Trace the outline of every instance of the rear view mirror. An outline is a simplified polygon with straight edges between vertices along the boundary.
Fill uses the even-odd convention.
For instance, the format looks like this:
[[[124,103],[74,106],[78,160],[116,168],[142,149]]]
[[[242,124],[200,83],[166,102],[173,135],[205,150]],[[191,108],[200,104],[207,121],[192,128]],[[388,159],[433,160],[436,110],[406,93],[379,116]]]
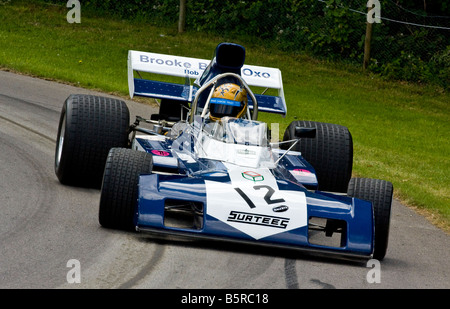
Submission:
[[[308,127],[295,127],[295,137],[298,138],[315,138],[316,136],[316,128]]]

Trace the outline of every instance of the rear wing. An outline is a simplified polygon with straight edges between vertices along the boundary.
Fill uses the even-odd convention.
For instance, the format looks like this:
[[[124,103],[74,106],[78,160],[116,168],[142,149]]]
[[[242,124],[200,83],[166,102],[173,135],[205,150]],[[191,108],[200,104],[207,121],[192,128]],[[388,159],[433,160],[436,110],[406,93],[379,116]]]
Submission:
[[[128,54],[128,78],[129,94],[131,98],[138,96],[149,97],[159,99],[167,99],[192,102],[198,87],[195,82],[191,85],[191,79],[198,80],[208,66],[211,60],[207,60],[187,57],[176,56],[130,50]],[[241,76],[249,86],[259,87],[276,90],[276,95],[271,95],[259,94],[253,91],[258,102],[258,111],[281,114],[285,116],[287,111],[282,81],[281,72],[278,68],[244,65],[241,70]],[[180,77],[185,79],[185,82],[179,84],[167,82],[144,79],[140,75],[141,72]],[[252,101],[249,99],[249,105],[252,109]]]

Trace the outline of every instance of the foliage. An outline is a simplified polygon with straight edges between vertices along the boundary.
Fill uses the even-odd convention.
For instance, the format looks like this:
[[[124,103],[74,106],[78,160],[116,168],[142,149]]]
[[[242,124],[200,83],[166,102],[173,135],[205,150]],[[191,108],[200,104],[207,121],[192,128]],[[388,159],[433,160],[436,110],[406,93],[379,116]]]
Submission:
[[[364,44],[366,25],[367,0],[235,0],[231,1],[213,0],[186,0],[187,5],[186,28],[190,31],[201,31],[232,39],[238,37],[250,42],[257,40],[267,46],[274,46],[283,51],[307,53],[318,58],[344,61],[361,65],[364,53]],[[449,77],[444,75],[449,71],[449,64],[444,55],[450,44],[450,6],[446,0],[422,1],[396,0],[380,0],[382,23],[373,26],[370,70],[386,77],[417,82],[432,82],[448,89],[450,82]],[[109,15],[124,19],[143,21],[156,26],[176,26],[178,20],[179,0],[81,0],[83,11],[93,12],[99,15]],[[444,25],[440,28],[422,27],[416,25]],[[61,3],[62,0],[40,0],[47,2]]]

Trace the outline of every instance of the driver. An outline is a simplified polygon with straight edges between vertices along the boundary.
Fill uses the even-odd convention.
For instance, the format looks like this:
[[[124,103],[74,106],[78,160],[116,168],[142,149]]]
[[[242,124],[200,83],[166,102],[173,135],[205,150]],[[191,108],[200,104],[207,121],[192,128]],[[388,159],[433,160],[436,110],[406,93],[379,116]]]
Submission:
[[[246,89],[241,87],[236,84],[232,83],[226,83],[217,87],[214,91],[209,104],[209,116],[212,121],[217,121],[223,117],[229,117],[240,118],[246,114],[248,103],[247,93]]]

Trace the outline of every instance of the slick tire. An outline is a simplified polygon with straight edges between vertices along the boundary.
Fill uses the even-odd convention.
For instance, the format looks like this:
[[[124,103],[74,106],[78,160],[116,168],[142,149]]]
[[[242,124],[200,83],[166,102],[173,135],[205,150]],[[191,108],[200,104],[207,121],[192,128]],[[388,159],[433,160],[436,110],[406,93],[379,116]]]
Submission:
[[[345,193],[347,190],[347,186],[352,174],[353,156],[353,146],[352,137],[349,131],[346,127],[340,125],[310,121],[293,121],[287,128],[283,137],[283,141],[295,139],[295,127],[316,127],[316,137],[300,139],[298,143],[294,146],[292,150],[301,152],[302,157],[304,158],[314,167],[318,181],[318,189],[324,191],[338,192]],[[284,149],[288,149],[291,144],[285,144]]]
[[[61,184],[92,188],[100,188],[106,159],[109,150],[114,147],[128,147],[129,122],[130,118],[128,108],[123,101],[110,98],[81,94],[69,96],[64,103],[61,113],[56,144],[55,157],[55,172]]]
[[[99,221],[100,225],[107,228],[129,231],[134,231],[134,213],[135,215],[138,196],[138,183],[140,174],[149,174],[152,172],[153,162],[152,155],[145,152],[122,148],[112,148],[109,153],[106,162],[101,191],[99,210]]]
[[[381,261],[385,256],[387,251],[389,234],[391,211],[393,192],[393,186],[391,182],[377,179],[363,178],[352,178],[349,183],[347,194],[348,196],[372,202],[375,222],[374,253],[373,258]]]

